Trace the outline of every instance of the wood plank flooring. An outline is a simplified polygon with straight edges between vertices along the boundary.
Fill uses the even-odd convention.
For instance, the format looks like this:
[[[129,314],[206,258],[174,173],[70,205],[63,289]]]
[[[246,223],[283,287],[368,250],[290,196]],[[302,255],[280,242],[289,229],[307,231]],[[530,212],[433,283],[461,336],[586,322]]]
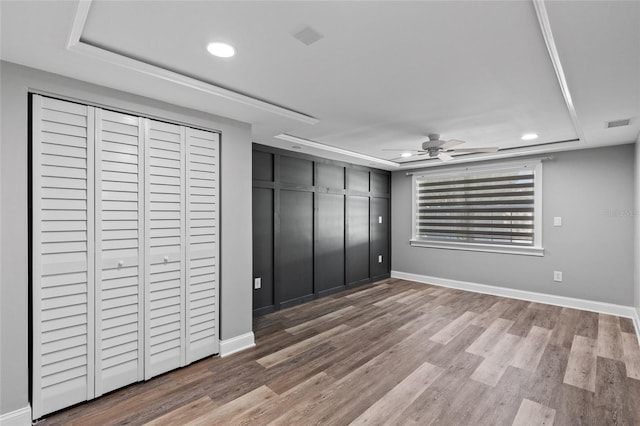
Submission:
[[[43,425],[69,424],[74,425],[267,425],[382,425],[575,425],[640,425],[640,352],[633,325],[630,319],[390,279],[255,319],[256,347],[222,359],[210,358],[53,415],[42,421]]]

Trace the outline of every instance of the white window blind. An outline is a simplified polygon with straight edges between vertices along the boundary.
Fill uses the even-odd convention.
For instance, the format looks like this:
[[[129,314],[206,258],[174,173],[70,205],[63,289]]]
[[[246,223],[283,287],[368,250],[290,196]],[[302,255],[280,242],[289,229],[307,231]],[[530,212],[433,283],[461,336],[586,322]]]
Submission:
[[[522,166],[497,169],[486,168],[441,174],[414,175],[414,219],[413,242],[450,243],[454,244],[491,246],[540,247],[539,229],[540,223],[540,181],[537,176],[541,169],[535,165],[522,165]]]

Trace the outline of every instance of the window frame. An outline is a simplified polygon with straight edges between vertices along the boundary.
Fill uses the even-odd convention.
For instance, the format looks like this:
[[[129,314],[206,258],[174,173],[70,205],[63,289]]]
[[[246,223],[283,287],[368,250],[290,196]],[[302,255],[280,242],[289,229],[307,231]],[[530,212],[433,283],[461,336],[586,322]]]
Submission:
[[[412,190],[411,197],[412,209],[410,246],[419,247],[486,252],[520,255],[544,256],[544,249],[542,245],[543,221],[542,207],[543,208],[542,162],[540,158],[531,160],[506,162],[498,164],[454,167],[449,167],[445,170],[437,171],[425,170],[412,173]],[[436,178],[475,176],[485,173],[493,173],[514,171],[524,169],[534,169],[534,191],[533,242],[532,246],[525,246],[472,242],[446,241],[432,239],[418,238],[416,218],[417,212],[417,180],[423,178],[431,179]]]

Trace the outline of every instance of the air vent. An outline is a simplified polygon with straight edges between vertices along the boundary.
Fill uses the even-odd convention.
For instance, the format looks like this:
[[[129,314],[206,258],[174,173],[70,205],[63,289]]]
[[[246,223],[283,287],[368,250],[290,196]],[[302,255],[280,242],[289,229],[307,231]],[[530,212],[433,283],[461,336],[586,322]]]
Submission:
[[[606,128],[613,128],[627,126],[630,124],[630,119],[622,119],[618,120],[610,121],[606,122]]]
[[[301,30],[292,35],[295,38],[304,44],[308,46],[322,39],[324,36],[312,28],[307,26]]]

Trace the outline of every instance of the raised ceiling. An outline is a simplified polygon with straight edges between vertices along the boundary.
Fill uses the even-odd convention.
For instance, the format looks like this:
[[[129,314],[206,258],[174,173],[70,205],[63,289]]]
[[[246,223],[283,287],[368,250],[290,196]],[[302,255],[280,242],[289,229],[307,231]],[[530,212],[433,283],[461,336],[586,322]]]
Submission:
[[[254,141],[291,150],[292,145],[302,146],[302,151],[391,169],[425,164],[414,157],[398,160],[398,154],[384,149],[418,148],[429,132],[467,141],[464,147],[498,146],[499,153],[457,157],[456,161],[634,142],[640,127],[640,2],[497,2],[489,1],[449,2],[205,2],[175,1],[151,2],[124,1],[84,2],[2,2],[2,59],[223,116],[253,123]],[[238,54],[229,60],[210,57],[205,48],[210,41],[225,41],[234,45]],[[308,46],[293,36],[308,26],[322,37]],[[605,121],[630,118],[630,126],[606,130]],[[522,141],[520,135],[533,131],[541,136],[535,141]],[[438,160],[428,160],[427,165],[439,164]]]

